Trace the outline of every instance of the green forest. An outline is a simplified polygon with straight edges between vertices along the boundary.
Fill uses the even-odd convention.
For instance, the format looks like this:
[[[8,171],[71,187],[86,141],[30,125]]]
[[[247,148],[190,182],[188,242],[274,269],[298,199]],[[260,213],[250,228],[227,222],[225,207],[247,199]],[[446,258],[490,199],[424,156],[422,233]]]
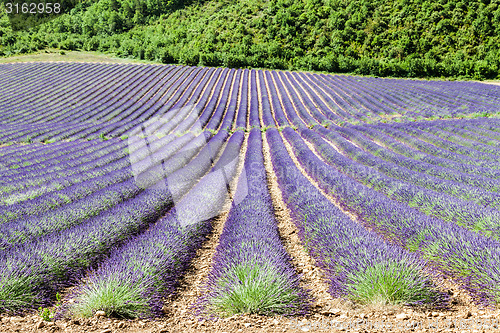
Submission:
[[[197,1],[165,0],[85,0],[71,5],[63,15],[23,27],[8,18],[5,12],[0,16],[0,56],[28,53],[50,47],[65,50],[99,51],[120,56],[169,63],[191,65],[323,71],[337,73],[350,73],[366,75],[404,77],[430,77],[493,79],[500,77],[500,0],[469,0],[463,1],[441,0],[245,0],[238,1],[224,0]]]

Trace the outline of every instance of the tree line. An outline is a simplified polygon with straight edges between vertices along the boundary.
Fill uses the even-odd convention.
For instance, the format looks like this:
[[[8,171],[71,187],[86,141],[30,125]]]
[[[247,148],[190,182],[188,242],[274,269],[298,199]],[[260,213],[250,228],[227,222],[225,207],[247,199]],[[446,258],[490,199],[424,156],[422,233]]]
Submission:
[[[172,0],[87,0],[79,3],[67,13],[29,29],[10,29],[0,16],[0,55],[7,55],[30,52],[48,47],[55,47],[67,50],[82,50],[108,52],[121,56],[176,64],[323,71],[383,76],[412,77],[437,77],[490,79],[499,77],[500,59],[500,0],[473,0],[463,1],[441,0],[258,0],[235,1],[231,0],[192,1]]]

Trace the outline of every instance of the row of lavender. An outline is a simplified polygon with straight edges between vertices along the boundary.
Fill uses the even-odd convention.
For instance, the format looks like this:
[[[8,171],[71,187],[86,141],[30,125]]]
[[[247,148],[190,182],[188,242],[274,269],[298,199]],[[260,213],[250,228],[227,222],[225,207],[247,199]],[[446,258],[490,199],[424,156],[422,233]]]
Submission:
[[[0,260],[4,272],[0,277],[0,307],[6,311],[44,304],[65,286],[79,284],[74,312],[87,315],[98,309],[126,316],[158,315],[164,296],[172,292],[177,280],[210,229],[210,219],[198,217],[218,214],[225,199],[227,179],[236,175],[234,162],[221,183],[208,176],[195,186],[196,181],[207,172],[229,134],[224,129],[252,126],[279,127],[292,149],[287,152],[277,129],[266,130],[273,163],[285,200],[300,231],[303,244],[328,274],[332,294],[364,302],[392,292],[389,302],[442,304],[445,299],[431,282],[423,259],[432,261],[438,273],[450,275],[474,294],[480,302],[493,302],[498,296],[498,273],[496,267],[499,229],[498,192],[498,123],[495,119],[427,122],[413,124],[340,126],[347,119],[365,120],[375,115],[393,115],[386,107],[400,105],[377,92],[380,104],[367,100],[375,86],[363,85],[364,92],[342,96],[353,81],[349,78],[321,78],[333,82],[320,87],[305,75],[264,71],[234,71],[219,69],[194,69],[149,68],[147,91],[153,93],[162,84],[160,78],[179,72],[178,80],[163,91],[153,103],[170,103],[169,111],[154,119],[155,107],[143,107],[144,95],[118,112],[128,93],[137,94],[140,84],[111,92],[95,111],[87,109],[93,125],[76,125],[67,120],[87,121],[83,113],[68,111],[68,118],[52,104],[55,123],[42,123],[28,111],[26,121],[34,121],[25,128],[16,121],[3,136],[11,142],[30,134],[31,139],[66,137],[68,131],[80,138],[90,138],[106,125],[106,135],[132,134],[128,141],[120,139],[3,147],[0,151],[2,200]],[[307,308],[307,297],[298,286],[297,278],[279,241],[263,174],[259,130],[252,130],[245,168],[257,186],[244,201],[232,207],[218,250],[207,297],[202,302],[206,308],[231,312],[244,296],[268,293],[278,296],[272,303],[241,304],[240,309],[266,313],[301,313]],[[339,211],[297,170],[288,154],[295,154],[303,170],[327,193],[372,229],[398,245],[390,246]],[[240,151],[243,133],[236,131],[211,174],[215,174]],[[365,113],[324,112],[323,106],[340,106],[342,101],[367,108]],[[486,96],[482,106],[496,102],[495,96],[477,91],[478,96]],[[262,249],[275,255],[263,259],[251,255]],[[81,284],[81,274],[93,266],[93,274]],[[381,282],[377,291],[368,279],[376,276]],[[426,88],[443,97],[446,92],[430,85]],[[266,233],[249,232],[258,223]],[[33,128],[48,130],[31,138]],[[120,291],[119,298],[108,297],[112,289]],[[8,100],[16,90],[10,88],[3,96]],[[181,179],[174,187],[166,185],[170,179]],[[260,247],[264,238],[270,239],[269,248]],[[193,221],[186,226],[186,210]],[[26,85],[26,91],[36,92],[36,87]],[[101,111],[116,108],[108,116]],[[121,117],[118,123],[109,122],[114,117]],[[52,91],[48,96],[55,97],[60,91]],[[28,98],[24,108],[34,102]],[[15,103],[10,114],[16,116]],[[211,130],[196,136],[202,129]],[[255,207],[264,215],[256,215]]]
[[[131,129],[152,118],[161,118],[168,114],[167,121],[175,114],[168,111],[181,109],[184,105],[194,105],[200,114],[207,108],[220,109],[224,112],[233,112],[236,107],[242,111],[223,124],[202,118],[201,122],[210,129],[223,128],[227,130],[259,126],[258,113],[263,113],[263,126],[283,126],[292,125],[338,124],[384,121],[388,119],[411,120],[438,117],[449,117],[494,114],[498,112],[500,89],[493,86],[486,90],[481,83],[422,82],[311,74],[253,70],[238,70],[164,66],[101,64],[42,63],[38,64],[5,64],[1,82],[4,87],[0,95],[1,110],[0,123],[2,131],[0,141],[49,141],[65,139],[93,139],[101,137],[116,137],[129,134]],[[297,116],[288,117],[283,110],[292,107],[297,108]],[[272,109],[272,115],[267,111]]]
[[[335,193],[334,198],[347,210],[356,215],[370,227],[387,237],[435,262],[441,273],[453,277],[474,295],[478,301],[491,304],[497,302],[499,290],[494,287],[499,280],[495,265],[497,253],[500,219],[498,207],[498,136],[499,122],[493,118],[473,120],[428,122],[393,125],[364,125],[339,127],[333,126],[329,131],[320,126],[314,127],[318,134],[308,129],[303,103],[287,105],[281,94],[274,91],[271,99],[281,100],[281,104],[272,104],[269,111],[263,107],[263,123],[272,128],[272,115],[276,126],[281,126],[280,115],[284,114],[314,149],[299,161],[324,191]],[[284,127],[283,132],[290,137],[294,131]],[[337,175],[330,177],[328,169],[334,171]],[[422,221],[414,221],[416,215],[421,215]],[[299,154],[303,154],[307,148],[303,147]]]
[[[206,106],[200,115],[199,108],[183,107],[177,113],[172,111],[161,119],[153,119],[142,124],[146,129],[145,133],[133,132],[133,137],[126,141],[107,141],[97,145],[93,143],[57,144],[49,145],[43,149],[37,148],[37,153],[30,152],[29,146],[21,150],[18,159],[10,149],[6,149],[3,166],[8,169],[0,187],[5,196],[3,204],[7,206],[2,215],[4,221],[41,213],[82,198],[89,203],[84,207],[96,207],[92,209],[85,209],[85,217],[95,214],[116,203],[134,195],[133,191],[128,191],[126,195],[116,192],[128,187],[119,185],[130,183],[131,174],[129,158],[132,139],[143,134],[147,136],[150,145],[149,152],[156,161],[168,155],[169,151],[161,148],[169,144],[175,137],[172,132],[180,133],[199,130],[205,125],[212,130],[220,124],[231,124],[237,115],[245,114],[246,107],[241,100],[239,104],[240,112],[237,112],[237,91],[232,92],[228,109],[223,108],[226,103],[216,104],[218,99],[209,96],[210,90],[206,89],[201,96],[196,96],[196,100]],[[111,198],[106,206],[91,204],[92,197],[98,200],[99,197]],[[182,106],[188,98],[182,98],[176,105]],[[39,176],[33,177],[31,171],[36,169]],[[116,190],[106,189],[113,184]],[[95,148],[82,149],[91,145]],[[199,88],[195,93],[203,93]],[[60,146],[64,147],[65,151],[59,150]],[[141,148],[136,146],[134,150]]]
[[[398,273],[397,278],[399,282],[403,281],[404,282],[405,281],[409,283],[409,285],[413,291],[417,290],[419,292],[414,295],[426,296],[422,299],[419,301],[426,301],[426,302],[430,301],[434,302],[438,299],[440,299],[439,293],[433,292],[433,288],[431,284],[429,284],[428,280],[424,280],[425,275],[422,275],[422,268],[423,263],[421,263],[415,262],[415,269],[413,269]],[[386,268],[387,268],[385,264],[380,264],[382,265],[375,265],[380,270],[374,272],[370,271],[367,274],[367,268],[361,268],[364,266],[360,266],[360,272],[357,272],[361,275],[359,276],[353,273],[350,273],[346,275],[338,274],[338,271],[335,271],[336,273],[332,275],[332,283],[336,283],[338,285],[331,291],[336,295],[342,295],[342,292],[338,291],[340,290],[344,290],[343,293],[346,293],[345,288],[350,291],[347,294],[352,297],[354,295],[356,295],[356,290],[357,292],[360,287],[353,287],[353,284],[349,284],[345,281],[350,281],[353,283],[359,283],[364,286],[366,285],[365,280],[363,280],[362,276],[367,276],[366,274],[370,275],[368,276],[373,276],[373,274],[383,274],[382,276],[384,279],[387,278],[386,273],[387,272]],[[12,247],[12,246],[5,248],[4,249],[4,256],[3,258],[7,260],[10,257],[15,257],[19,255],[19,253],[24,253],[26,256],[26,252],[30,253],[29,254],[28,258],[32,255],[35,257],[42,255],[42,259],[46,253],[39,254],[36,250],[35,252],[32,244],[37,244],[36,249],[39,245],[40,246],[44,249],[51,246],[48,244],[53,245],[52,240],[48,241],[44,241],[44,238],[39,238],[40,234],[36,235],[36,233],[33,237],[32,241],[24,242],[24,245],[20,246],[19,245],[19,244],[13,248]],[[36,281],[27,281],[22,279],[27,277],[20,275],[22,276],[16,276],[16,274],[9,274],[9,279],[4,280],[6,281],[5,286],[10,289],[10,293],[5,295],[9,295],[9,299],[10,303],[15,302],[16,299],[15,294],[12,293],[12,289],[24,287],[25,288],[29,286],[28,288],[33,288],[33,286],[37,284],[36,283]],[[53,265],[57,265],[57,271],[56,268],[55,267],[49,266],[43,266],[43,270],[45,274],[49,274],[48,277],[53,280],[56,281],[58,280],[53,276],[58,276],[56,275],[50,275],[49,273],[51,268],[52,269],[56,270],[58,274],[62,274],[62,276],[64,276],[64,279],[68,279],[68,274],[67,276],[68,272],[71,272],[70,276],[71,278],[72,274],[78,273],[78,265],[82,265],[82,267],[86,267],[85,265],[89,266],[89,262],[76,264],[74,262],[70,262],[72,269],[75,269],[75,272],[72,272],[70,268],[66,266],[62,265],[61,266],[61,261],[54,260],[52,263]],[[328,174],[328,172],[324,172],[325,169],[319,164],[314,164],[317,157],[313,157],[315,156],[308,154],[311,155],[307,158],[303,158],[300,163],[306,163],[305,167],[308,172],[312,172],[312,176],[320,177],[316,174],[317,170],[322,170],[319,174],[321,175]],[[302,212],[302,218],[304,218],[304,222],[308,222],[307,216],[312,215],[309,216],[313,217],[310,221],[301,227],[306,229],[303,230],[308,230],[308,228],[312,229],[312,230],[320,230],[322,229],[321,225],[317,226],[316,227],[315,223],[319,223],[317,221],[321,221],[322,219],[317,220],[314,216],[314,209],[313,209],[309,206],[303,206],[308,208],[307,209],[307,210]],[[329,146],[324,143],[322,144],[318,144],[318,140],[320,140],[319,136],[314,136],[314,132],[311,131],[306,129],[301,129],[300,133],[310,140],[313,145],[315,146],[317,151],[321,154],[321,150],[318,150],[322,147],[327,147]],[[49,227],[47,232],[50,233],[50,237],[54,237],[55,236],[57,240],[53,243],[56,243],[55,249],[57,249],[58,250],[51,251],[49,250],[48,258],[52,258],[52,256],[56,251],[60,250],[62,245],[57,246],[57,243],[62,243],[61,238],[57,237],[58,234],[54,234],[55,231],[60,230],[60,226],[51,226],[53,227]],[[30,299],[30,301],[26,301],[26,299],[21,299],[21,302],[18,297],[17,300],[19,302],[13,305],[11,304],[4,307],[8,308],[9,305],[12,309],[21,305],[19,304],[23,304],[22,301],[31,302],[35,301],[35,299],[39,301],[42,297],[44,292],[47,292],[47,288],[43,287],[45,288],[39,293],[41,294],[37,294]],[[320,127],[320,132],[325,135],[325,136],[331,138],[332,138],[336,139],[332,141],[332,143],[336,143],[338,147],[342,147],[340,137],[337,135],[332,135],[336,133],[335,132],[331,132],[327,130],[321,130],[321,128]],[[327,246],[327,243],[331,243],[329,242],[325,243],[322,239],[326,236],[321,236],[321,234],[319,234],[319,237],[315,242],[317,242],[322,245],[321,246],[317,246],[315,250],[313,251],[319,251],[320,248],[324,251],[331,251],[331,248]],[[92,223],[99,223],[99,220],[100,222],[102,218],[109,219],[111,215],[112,217],[113,215],[116,219],[117,212],[119,209],[123,209],[123,206],[118,206],[116,210],[112,208],[111,213],[113,214],[108,214],[100,215],[98,220],[92,221]],[[70,229],[74,226],[69,225],[71,226],[66,226],[61,229],[70,228],[59,234],[61,234],[65,236],[63,237],[71,236],[75,239],[74,233],[73,235],[74,230]],[[343,177],[340,181],[337,179],[337,184],[340,184],[337,186],[348,186],[352,185],[352,180],[351,178],[351,183],[348,182],[349,178]],[[484,278],[484,276],[480,275],[476,280],[472,280],[473,284],[471,285],[471,281],[468,281],[468,285],[471,290],[477,289],[479,278]],[[314,231],[311,234],[307,236],[303,236],[303,240],[304,239],[306,244],[312,239],[313,239],[318,236],[318,235],[316,235]],[[294,131],[289,128],[285,128],[287,129],[284,129],[284,133],[287,138],[292,138],[294,134]],[[326,150],[331,154],[324,154],[322,155],[326,160],[331,162],[336,160],[332,160],[332,156],[330,156],[335,154],[331,149],[330,151]],[[35,229],[39,229],[39,227],[34,223],[38,222],[34,220],[34,221],[25,224],[24,226],[29,228],[34,227]],[[328,178],[317,178],[318,182],[320,186],[324,186],[324,183],[326,179],[332,179],[327,177]],[[6,156],[15,155],[15,151],[9,149],[8,148],[6,152],[5,150]],[[420,239],[421,235],[419,233],[419,239],[415,242],[417,242],[417,245],[414,244],[409,247],[409,249],[414,249],[413,245],[414,246],[420,245],[419,243],[424,239]],[[345,263],[351,265],[352,263],[346,259],[350,257],[349,256],[348,253],[343,253],[344,259],[348,261]],[[30,294],[26,291],[26,289],[19,289],[22,291],[22,296],[24,297],[28,297],[26,296]],[[485,293],[485,294],[481,296],[485,298],[493,296],[490,296],[495,294],[490,291],[490,293]],[[153,303],[148,303],[147,307],[150,309],[152,305],[150,304],[156,304],[160,301],[156,298]],[[220,132],[217,136],[220,138],[219,141],[220,143],[225,138],[222,136],[224,132]],[[7,261],[8,267],[16,266],[14,265],[17,263],[10,262],[10,260]],[[18,235],[18,233],[24,231],[22,227],[21,229],[17,229],[13,234]],[[465,259],[461,258],[462,262],[462,266],[460,266],[460,268],[465,269],[466,265],[464,263]],[[333,260],[331,259],[339,256],[337,255],[333,255],[335,256],[329,257],[331,258],[325,261],[329,263]],[[308,189],[306,186],[305,188],[309,190],[305,192],[311,193],[314,193],[313,188]],[[286,161],[285,156],[281,156],[278,161]],[[14,224],[10,226],[12,227],[7,228],[9,231],[13,227],[13,231],[17,225],[15,224]],[[89,256],[89,254],[89,252],[85,252],[81,251],[78,253],[83,254]],[[400,259],[405,261],[405,262],[409,260],[409,259],[405,257],[401,257]],[[48,152],[49,157],[52,157],[54,154],[53,150],[52,152]],[[54,289],[48,289],[52,291],[57,290],[58,290],[59,286],[57,287],[51,287]],[[298,144],[298,141],[291,141],[292,145]],[[338,167],[342,165],[343,164],[338,164],[340,162],[336,162],[337,164],[332,164]],[[94,254],[89,257],[97,257],[100,255],[94,253]],[[151,287],[153,290],[157,290],[153,288],[160,288],[160,284],[155,287]],[[253,144],[258,146],[257,141],[256,143],[254,138],[253,141],[252,139]],[[198,238],[193,238],[193,245],[194,244],[199,244],[199,240],[198,243],[196,243],[194,240]],[[493,246],[494,249],[495,244],[490,244],[487,242],[488,247],[489,246]],[[141,292],[145,292],[144,290],[148,289],[148,291],[150,287],[149,287],[145,289],[141,289],[140,288]],[[90,251],[97,251],[95,248],[91,247]],[[302,154],[300,150],[298,152],[299,161],[300,159],[300,154]],[[165,177],[164,173],[163,175],[160,175],[158,179]],[[141,197],[139,201],[136,201],[139,203],[145,198]],[[404,266],[400,266],[396,265],[397,266],[391,266],[392,270],[394,267],[402,267]],[[474,270],[474,266],[472,266],[466,269],[470,269]],[[271,130],[270,129],[269,133],[278,133]],[[363,208],[362,207],[356,212],[361,212]],[[336,234],[342,235],[341,234],[337,229]],[[303,197],[308,197],[304,194],[300,194],[302,195],[299,197],[305,196]],[[19,239],[16,239],[15,243],[19,243]],[[185,158],[184,153],[182,157],[185,161],[186,156]],[[151,301],[151,296],[149,298],[145,298],[143,299],[147,299]],[[294,201],[298,199],[298,197],[294,197]],[[92,232],[91,231],[90,236],[94,237]],[[346,134],[347,133],[345,129],[344,132],[340,132]],[[353,200],[357,201],[357,199],[353,198],[350,199]],[[471,264],[470,260],[469,262],[466,262],[466,264]],[[338,264],[335,264],[335,266],[333,266],[338,268]],[[86,244],[82,241],[84,240],[79,240],[80,242]],[[103,251],[107,251],[105,246]],[[495,277],[490,275],[490,279]],[[282,152],[283,151],[284,147],[281,147]],[[183,165],[186,163],[182,163],[178,165]],[[287,168],[287,170],[292,170],[291,168]],[[88,221],[85,221],[85,224],[88,224]],[[151,295],[155,294],[156,296],[156,291],[155,293],[151,293]],[[319,259],[320,255],[316,254]],[[277,134],[273,134],[275,138]],[[198,162],[194,164],[194,165],[198,165]],[[356,175],[354,174],[350,174],[350,176]],[[341,189],[344,187],[340,187],[337,189]],[[125,219],[131,218],[129,217],[125,217]],[[46,228],[45,224],[42,228]],[[432,251],[436,251],[435,247]],[[15,253],[16,255],[14,256],[11,254]],[[112,281],[116,281],[113,277]],[[126,304],[133,304],[128,302],[127,302]],[[189,140],[188,139],[185,143],[189,142]],[[334,244],[337,244],[337,241],[335,241]],[[326,254],[321,254],[322,257]],[[144,294],[137,294],[140,295],[144,296]],[[55,228],[53,230],[49,229],[51,228]],[[8,280],[14,280],[14,282],[10,281]],[[124,290],[130,290],[126,288],[125,288]],[[59,282],[61,278],[62,277],[59,277]],[[109,290],[110,289],[106,289],[107,285],[105,289],[105,290]],[[335,289],[336,288],[340,288],[339,290]],[[217,140],[213,141],[217,143]],[[192,149],[188,149],[189,152]],[[348,197],[344,197],[345,200]],[[117,220],[113,220],[114,223]],[[88,230],[84,231],[88,233]],[[119,238],[120,240],[120,236],[116,236]],[[123,242],[123,240],[125,238],[121,238]],[[480,239],[475,242],[479,242]],[[373,261],[373,258],[369,259]],[[105,273],[104,276],[108,276]],[[177,140],[184,139],[182,138],[181,138]],[[271,142],[274,140],[276,139],[272,139]],[[313,242],[310,244],[314,244],[315,243]],[[25,256],[23,259],[26,260]],[[46,261],[44,264],[47,265]],[[338,177],[333,177],[335,178],[340,178]],[[316,221],[316,222],[313,223],[313,221]],[[256,132],[254,131],[254,133],[258,133]],[[346,170],[348,169],[344,169],[344,171]],[[280,176],[278,179],[280,180]],[[358,196],[360,192],[358,192]],[[174,213],[170,213],[168,214],[172,214]],[[338,217],[342,216],[342,214]],[[188,241],[188,245],[190,244]],[[311,249],[311,253],[313,253],[312,251]],[[394,251],[396,250],[392,250],[390,251]],[[371,261],[367,261],[368,263]],[[157,266],[153,266],[151,267],[155,267]],[[328,266],[324,266],[322,267],[326,267]],[[105,226],[102,227],[106,227],[106,224]],[[171,236],[174,238],[176,237]],[[408,282],[409,280],[411,283]],[[486,282],[490,283],[489,281]],[[199,143],[198,146],[200,146]],[[162,157],[165,158],[165,156]],[[387,181],[387,179],[384,180]],[[284,188],[287,189],[287,187]],[[377,212],[374,213],[377,214]],[[310,229],[309,232],[311,232]],[[103,246],[102,243],[101,246]],[[72,247],[71,250],[73,250]],[[23,271],[23,269],[20,270]],[[19,274],[19,272],[16,273]],[[37,304],[36,301],[35,304]],[[341,130],[340,128],[339,131]],[[344,148],[345,150],[345,145]],[[290,172],[292,171],[287,171]],[[136,196],[135,194],[134,197]],[[459,230],[461,229],[456,229]],[[95,230],[94,233],[96,232]],[[327,264],[322,264],[325,265]],[[56,273],[51,273],[54,274]],[[226,291],[227,293],[227,288]],[[140,312],[135,312],[138,313]]]
[[[193,113],[193,108],[184,108],[183,114],[169,114],[170,121],[148,123],[146,136],[134,136],[126,143],[120,140],[60,143],[43,146],[7,147],[1,150],[7,174],[2,179],[2,190],[9,195],[9,200],[4,201],[5,209],[0,256],[6,273],[2,275],[1,306],[4,310],[16,310],[44,304],[59,290],[78,281],[81,274],[133,235],[139,233],[165,213],[194,183],[211,165],[216,153],[227,138],[227,132],[221,130],[212,138],[211,132],[205,132],[196,137],[190,129],[197,125],[197,132],[201,130],[197,113]],[[226,123],[233,121],[235,110],[226,112],[222,108],[213,122],[221,121],[224,114]],[[205,109],[201,116],[208,122],[215,108],[215,98],[210,99],[212,107]],[[171,132],[179,127],[188,133],[179,137]],[[174,186],[167,186],[166,182],[168,178],[177,180]],[[156,136],[158,128],[158,124],[164,135]],[[137,175],[146,175],[140,181],[139,187]],[[39,175],[33,178],[34,169]],[[201,98],[209,98],[206,92]],[[186,164],[195,156],[191,163]]]
[[[494,237],[498,236],[500,219],[499,204],[497,175],[498,149],[495,145],[495,125],[499,121],[489,118],[481,120],[448,121],[417,123],[408,123],[397,125],[365,125],[338,127],[332,126],[333,131],[329,131],[320,126],[313,127],[328,138],[340,155],[330,146],[321,147],[319,153],[342,172],[362,183],[384,193],[391,198],[417,208],[427,214],[460,224]],[[263,108],[263,123],[271,127],[273,119],[275,126],[283,126],[280,120],[285,117],[303,133],[308,133],[304,103],[285,104],[286,100],[278,92],[273,92],[271,99],[281,100],[281,103],[274,103],[270,109]],[[399,155],[400,151],[388,151],[384,145],[378,146],[359,133],[376,131],[377,130],[392,135],[396,142],[404,140],[400,148],[406,150],[405,156]],[[370,145],[369,151],[358,147],[359,143],[349,142],[351,136],[357,136],[358,140],[365,140],[364,145]],[[433,154],[448,160],[436,162],[427,153]],[[468,124],[469,130],[459,129],[453,124]],[[425,158],[426,162],[416,166],[415,158]],[[384,154],[387,161],[371,154]],[[422,177],[421,172],[425,171],[433,175]],[[450,130],[445,130],[443,124],[454,127]],[[408,153],[408,144],[414,149]],[[444,164],[447,168],[437,168],[436,163],[439,167]],[[454,159],[460,165],[452,165]],[[482,167],[475,168],[465,163]],[[456,173],[457,169],[464,172]]]
[[[421,304],[446,306],[447,296],[440,292],[432,280],[433,273],[426,270],[426,261],[396,246],[384,244],[383,239],[351,220],[323,196],[299,171],[288,154],[277,130],[269,130],[266,135],[270,146],[271,159],[285,200],[299,229],[302,240],[307,249],[327,272],[332,295],[347,297],[360,302],[379,302]],[[214,172],[223,166],[229,180],[235,176],[236,164],[229,163],[241,150],[242,132],[237,132],[231,138],[224,154],[228,151],[230,156],[223,155],[210,174],[202,179],[176,206],[144,233],[128,240],[99,265],[74,292],[75,301],[66,310],[75,315],[89,316],[97,310],[105,310],[108,314],[130,317],[160,314],[165,296],[172,293],[179,277],[210,228],[208,219],[195,219],[200,215],[205,216],[204,211],[218,210],[224,202],[226,181],[214,182]],[[296,314],[307,311],[309,296],[299,287],[297,275],[290,264],[289,256],[281,245],[267,184],[260,131],[254,128],[249,137],[247,154],[236,192],[217,250],[207,286],[209,292],[199,301],[200,308],[204,313],[229,315],[240,312]],[[188,223],[187,228],[180,220],[179,213],[183,204],[191,208],[195,223]],[[289,128],[284,130],[287,136],[295,132]],[[193,206],[193,202],[204,203]]]
[[[396,185],[391,189],[391,179],[382,177],[369,168],[363,168],[340,154],[317,134],[309,130],[301,131],[303,138],[293,130],[287,128],[282,131],[304,171],[315,180],[320,188],[329,194],[345,209],[356,215],[363,223],[393,242],[407,249],[421,254],[423,258],[432,261],[434,266],[443,274],[450,276],[471,292],[478,301],[490,304],[495,303],[500,293],[497,287],[500,277],[496,263],[499,259],[498,226],[498,211],[491,209],[465,206],[475,211],[466,212],[460,204],[455,204],[452,200],[448,202],[422,189],[417,189],[418,193],[413,193],[416,187]],[[421,205],[434,204],[439,206],[444,215],[436,217],[426,215],[426,210]],[[388,182],[388,190],[383,186],[375,186],[378,181]],[[322,131],[326,137],[338,139],[336,135]],[[419,202],[413,208],[408,205],[413,201]],[[400,197],[394,198],[392,191],[397,194],[401,190]],[[304,140],[308,141],[314,150],[309,149]],[[457,214],[447,222],[444,216],[451,216]],[[437,209],[428,215],[438,215]],[[484,218],[477,222],[473,218]],[[487,234],[481,236],[478,231]]]
[[[0,298],[0,305],[3,310],[16,310],[46,304],[59,290],[78,281],[84,271],[99,261],[114,248],[153,223],[173,206],[175,198],[188,189],[210,166],[214,156],[226,140],[228,134],[222,130],[205,145],[205,140],[210,138],[211,134],[207,132],[195,139],[191,136],[179,138],[177,143],[169,146],[169,156],[163,156],[161,164],[154,165],[148,174],[151,185],[157,183],[161,185],[150,188],[141,188],[132,180],[122,184],[113,185],[105,189],[110,193],[114,190],[124,192],[130,191],[134,193],[127,197],[123,196],[116,202],[103,209],[91,217],[82,215],[103,205],[100,201],[103,193],[97,193],[95,198],[90,196],[71,204],[30,217],[9,222],[2,229],[2,247],[0,251],[0,260],[2,267]],[[185,179],[183,186],[172,189],[166,186],[161,186],[169,175],[175,178]],[[198,168],[183,168],[192,157],[196,156],[192,163]]]
[[[299,278],[291,262],[291,258],[282,244],[267,181],[266,170],[264,164],[262,137],[259,129],[253,129],[249,135],[247,152],[243,168],[244,172],[240,177],[234,197],[243,199],[233,201],[218,244],[206,287],[207,291],[198,304],[201,313],[216,315],[224,314],[229,316],[239,313],[283,314],[289,315],[306,313],[308,309],[309,297],[299,285]]]

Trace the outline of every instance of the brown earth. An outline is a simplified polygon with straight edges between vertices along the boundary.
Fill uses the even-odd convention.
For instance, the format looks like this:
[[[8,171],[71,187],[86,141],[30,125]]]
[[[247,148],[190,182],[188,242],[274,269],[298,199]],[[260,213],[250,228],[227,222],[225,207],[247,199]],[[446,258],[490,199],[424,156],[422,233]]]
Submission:
[[[267,317],[255,315],[242,315],[216,320],[205,320],[195,317],[185,306],[184,300],[195,299],[190,295],[195,291],[191,288],[201,280],[196,278],[192,280],[185,279],[187,284],[180,288],[181,295],[172,304],[179,304],[179,308],[172,308],[169,314],[158,320],[126,320],[102,317],[75,320],[65,319],[54,322],[44,322],[38,314],[32,314],[21,317],[4,315],[0,316],[0,332],[43,332],[47,333],[62,332],[97,332],[104,333],[119,332],[170,333],[193,332],[340,332],[487,332],[499,331],[500,312],[498,310],[480,309],[469,303],[462,303],[461,298],[453,295],[451,308],[446,311],[428,311],[406,307],[372,306],[360,306],[339,300],[317,299],[310,315],[290,318],[280,317]],[[194,268],[202,262],[199,257],[195,259]],[[206,253],[207,249],[204,245],[200,253]],[[303,279],[306,283],[315,280],[311,279]]]

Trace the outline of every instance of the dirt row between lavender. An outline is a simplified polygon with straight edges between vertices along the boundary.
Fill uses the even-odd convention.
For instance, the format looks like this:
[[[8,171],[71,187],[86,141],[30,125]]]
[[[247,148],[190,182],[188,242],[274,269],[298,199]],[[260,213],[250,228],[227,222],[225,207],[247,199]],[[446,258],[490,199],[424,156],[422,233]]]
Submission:
[[[0,332],[98,332],[102,333],[123,332],[165,333],[170,332],[327,332],[480,332],[500,331],[499,326],[500,314],[498,310],[476,308],[465,294],[450,283],[443,282],[443,287],[451,295],[452,301],[450,309],[446,311],[419,310],[407,307],[387,306],[362,306],[338,299],[333,299],[328,292],[328,284],[323,273],[315,264],[313,259],[307,254],[298,237],[297,229],[291,220],[289,211],[283,201],[272,166],[267,142],[264,137],[264,153],[269,189],[273,202],[279,230],[284,246],[291,255],[294,267],[301,276],[301,287],[306,288],[314,299],[309,315],[297,317],[268,317],[256,315],[238,315],[228,318],[213,320],[206,320],[196,316],[193,312],[192,307],[203,292],[203,287],[228,213],[224,213],[213,221],[214,230],[197,253],[188,270],[182,279],[175,295],[168,300],[164,308],[165,317],[157,320],[125,320],[98,316],[88,319],[64,319],[53,322],[42,321],[39,314],[33,313],[22,317],[14,316],[0,315]],[[242,167],[242,161],[239,162],[238,176]]]

